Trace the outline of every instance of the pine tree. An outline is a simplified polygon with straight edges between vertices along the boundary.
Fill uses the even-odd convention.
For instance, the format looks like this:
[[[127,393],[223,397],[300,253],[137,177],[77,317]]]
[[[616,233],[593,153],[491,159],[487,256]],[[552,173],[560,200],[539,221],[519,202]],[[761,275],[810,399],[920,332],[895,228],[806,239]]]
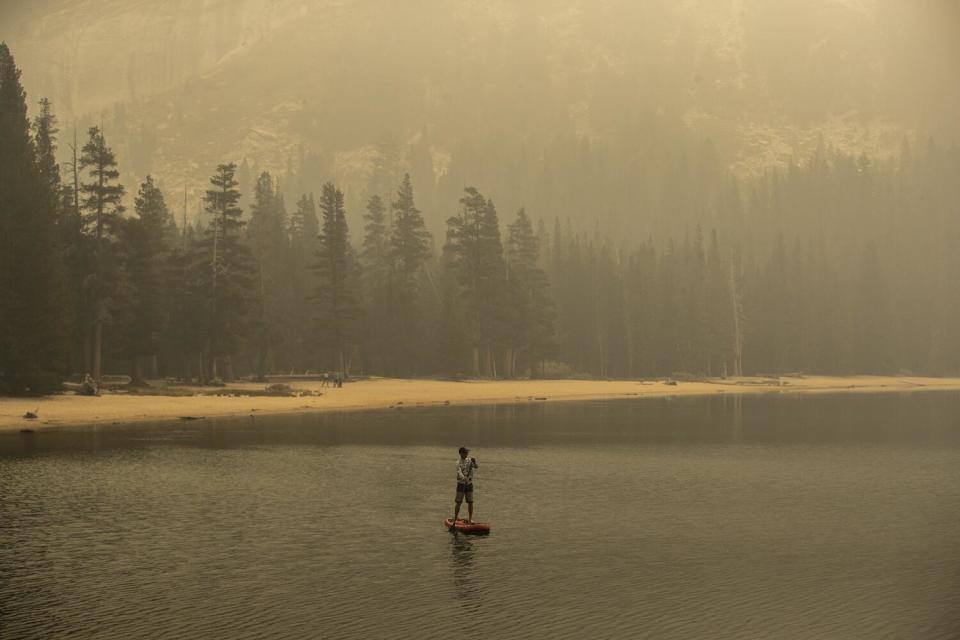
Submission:
[[[594,239],[588,242],[588,263],[590,267],[590,290],[592,294],[592,312],[589,322],[593,346],[589,358],[590,370],[594,375],[605,378],[622,373],[623,356],[625,351],[623,317],[623,289],[621,267],[617,256],[608,243],[595,234]]]
[[[690,319],[688,331],[688,344],[689,352],[686,370],[702,375],[710,373],[710,324],[707,289],[708,281],[707,259],[701,227],[697,226],[692,245],[688,249],[688,254],[686,262],[687,315]]]
[[[856,330],[853,352],[856,371],[866,373],[890,374],[893,368],[890,363],[891,343],[890,309],[885,289],[881,263],[876,243],[871,241],[862,250],[858,272],[855,282],[855,312],[853,318]]]
[[[651,376],[656,374],[655,361],[655,324],[658,308],[658,301],[655,295],[657,279],[657,261],[656,250],[651,244],[644,242],[633,252],[628,287],[629,292],[627,301],[630,306],[631,335],[633,347],[630,375]]]
[[[101,381],[103,349],[103,328],[120,310],[124,285],[119,258],[116,248],[117,235],[124,208],[121,202],[125,192],[123,185],[116,183],[119,173],[113,151],[108,147],[101,131],[96,127],[91,127],[88,132],[89,138],[82,151],[80,170],[87,170],[91,182],[81,182],[81,191],[84,195],[81,205],[83,211],[82,222],[86,234],[92,238],[92,268],[84,283],[85,306],[92,317],[87,321],[90,328],[89,369],[98,385]]]
[[[468,324],[465,316],[459,270],[459,251],[449,240],[448,231],[448,241],[444,246],[439,261],[438,293],[440,302],[437,311],[436,327],[435,360],[439,369],[459,377],[464,373],[464,365],[468,362],[473,346],[467,331]],[[480,374],[473,371],[474,378]]]
[[[209,303],[206,286],[208,278],[209,265],[199,244],[198,232],[194,226],[185,224],[179,241],[168,255],[164,271],[164,287],[166,292],[169,324],[161,339],[167,349],[178,356],[181,376],[184,380],[203,379],[204,361],[203,352],[206,344]]]
[[[398,338],[397,321],[391,314],[394,304],[394,266],[391,248],[391,237],[384,206],[380,196],[374,195],[369,198],[364,216],[364,238],[360,256],[363,278],[363,290],[365,297],[367,327],[364,332],[367,355],[371,369],[383,373],[395,374],[395,349]]]
[[[58,239],[65,271],[66,289],[66,300],[70,310],[67,322],[70,329],[71,371],[89,371],[87,364],[88,356],[86,346],[89,339],[89,329],[87,325],[88,311],[84,285],[88,275],[93,272],[92,259],[94,255],[92,238],[84,234],[80,195],[80,168],[76,130],[74,130],[73,142],[69,145],[71,152],[71,161],[67,163],[69,179],[62,185],[58,217]]]
[[[113,183],[120,177],[114,153],[107,145],[104,136],[98,127],[91,127],[88,132],[89,140],[83,147],[80,162],[80,169],[89,171],[90,183],[81,183],[81,193],[85,195],[81,203],[81,208],[87,212],[83,220],[85,229],[98,243],[115,240],[119,222],[125,209],[121,202],[125,192],[123,185]]]
[[[56,254],[48,258],[53,261],[48,267],[55,273],[56,285],[50,284],[48,303],[72,307],[75,303],[77,294],[71,291],[68,285],[67,268],[69,256],[81,249],[69,247],[68,241],[80,234],[71,211],[67,216],[62,207],[63,198],[73,195],[72,190],[62,185],[59,165],[56,160],[58,127],[57,119],[47,98],[39,100],[40,111],[34,120],[34,140],[43,196],[42,209],[52,215],[55,236],[45,240],[55,245],[52,249]],[[69,355],[70,336],[77,331],[74,318],[57,310],[56,340],[62,341],[60,348]],[[70,360],[68,355],[56,364],[65,372],[69,372]],[[49,225],[49,218],[43,222]]]
[[[83,236],[79,197],[79,168],[76,141],[71,146],[73,160],[68,164],[71,180],[66,184],[61,180],[60,167],[57,161],[57,120],[49,100],[45,98],[39,101],[40,109],[33,124],[38,166],[44,189],[50,200],[44,205],[55,212],[56,238],[64,286],[62,303],[69,313],[61,313],[62,322],[68,337],[70,354],[69,368],[75,371],[83,370],[84,318],[86,314],[83,305],[83,284],[87,275],[92,272],[93,249],[88,237]]]
[[[306,370],[313,361],[315,354],[315,340],[313,335],[312,306],[310,299],[315,289],[315,275],[311,268],[317,248],[319,227],[313,195],[303,194],[297,203],[297,207],[290,220],[290,229],[291,261],[290,274],[292,309],[290,321],[292,335],[291,339],[295,346],[293,365],[297,370]]]
[[[193,263],[195,274],[191,279],[198,288],[206,310],[204,326],[204,366],[200,376],[208,382],[217,380],[222,372],[218,364],[223,364],[222,371],[224,380],[232,377],[232,356],[238,349],[245,330],[253,260],[248,247],[243,241],[242,232],[245,223],[241,220],[242,212],[238,205],[240,196],[235,178],[236,164],[219,164],[210,181],[212,188],[205,192],[204,207],[211,219],[197,244]]]
[[[265,380],[271,358],[275,358],[277,349],[282,343],[286,334],[287,315],[289,311],[289,247],[286,228],[286,215],[282,196],[275,190],[273,180],[268,172],[262,172],[255,184],[250,223],[246,232],[255,262],[255,281],[254,310],[252,320],[255,350],[256,375],[258,380]]]
[[[394,221],[391,238],[392,251],[398,274],[403,278],[409,278],[421,270],[425,261],[430,258],[430,234],[427,230],[421,212],[415,206],[413,189],[409,174],[405,174],[397,192],[397,198],[392,204],[393,219]],[[413,285],[404,284],[404,289]]]
[[[343,193],[329,182],[323,185],[319,206],[321,211],[322,227],[315,266],[318,278],[317,292],[314,298],[316,305],[319,337],[322,344],[330,350],[335,368],[343,378],[349,374],[349,357],[358,332],[359,310],[357,303],[357,290],[356,271],[350,245]]]
[[[496,376],[495,349],[503,344],[505,331],[501,314],[504,304],[506,272],[497,214],[492,201],[488,200],[473,187],[468,187],[461,201],[460,214],[448,219],[447,249],[451,257],[451,265],[457,275],[460,299],[466,324],[465,330],[471,343],[473,376],[479,376],[482,370],[486,376]]]
[[[425,335],[420,315],[420,292],[421,278],[426,261],[430,258],[430,235],[426,228],[421,212],[415,206],[413,189],[409,174],[405,174],[397,192],[396,200],[392,204],[393,225],[390,241],[394,277],[392,322],[397,322],[400,372],[406,375],[418,373],[422,364]]]
[[[522,207],[517,213],[516,220],[509,225],[506,251],[512,316],[510,336],[511,340],[507,375],[515,375],[519,370],[520,361],[528,366],[532,376],[542,375],[544,360],[551,350],[554,333],[554,305],[549,293],[549,283],[546,275],[539,265],[541,241],[534,235],[532,225],[525,211]]]
[[[135,201],[135,217],[123,221],[122,230],[124,263],[131,291],[130,316],[124,328],[125,340],[124,355],[130,361],[132,384],[143,385],[142,359],[159,354],[160,338],[168,323],[170,301],[165,291],[165,274],[169,254],[173,248],[170,244],[170,239],[175,236],[175,223],[165,203],[162,192],[148,175],[141,185]]]
[[[481,220],[487,201],[473,186],[465,189],[466,194],[460,199],[461,209],[458,215],[449,218],[447,222],[447,238],[445,248],[449,270],[453,272],[457,281],[456,304],[462,310],[461,314],[455,314],[452,308],[446,314],[451,317],[462,314],[464,332],[470,343],[472,377],[480,377],[480,367],[481,329],[483,321],[479,285],[481,275],[481,254],[480,231]],[[451,301],[447,304],[452,307],[454,303]]]
[[[50,202],[45,203],[45,207],[56,213],[59,209],[62,189],[59,164],[56,159],[56,135],[59,131],[56,118],[52,111],[51,103],[46,97],[39,101],[40,113],[35,117],[33,126],[38,168],[45,194],[50,198]]]
[[[46,157],[39,157],[30,133],[25,93],[20,83],[20,72],[6,44],[0,42],[0,180],[0,320],[0,394],[42,394],[58,388],[65,372],[67,357],[66,333],[62,322],[63,278],[56,232],[56,193],[50,190],[49,175],[42,173],[41,163],[47,163],[54,147],[52,127],[47,147],[39,151]]]
[[[319,223],[316,213],[316,208],[312,194],[303,194],[297,204],[297,208],[290,220],[291,250],[295,252],[304,252],[310,255],[314,252],[319,229]]]
[[[365,274],[371,277],[370,283],[381,282],[387,279],[392,268],[392,259],[390,243],[390,231],[388,227],[385,209],[380,196],[374,195],[369,199],[364,216],[364,238],[360,257],[364,268]]]

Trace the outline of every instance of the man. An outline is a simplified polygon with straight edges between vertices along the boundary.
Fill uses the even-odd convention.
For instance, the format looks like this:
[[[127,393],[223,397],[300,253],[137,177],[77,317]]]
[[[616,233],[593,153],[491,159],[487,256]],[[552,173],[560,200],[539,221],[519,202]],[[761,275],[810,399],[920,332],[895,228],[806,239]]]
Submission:
[[[474,471],[478,466],[475,458],[467,458],[470,449],[460,446],[459,453],[460,458],[457,462],[457,484],[455,508],[455,513],[453,519],[454,527],[457,520],[461,507],[462,503],[465,497],[468,507],[468,523],[472,524],[474,507],[473,502],[473,489]]]

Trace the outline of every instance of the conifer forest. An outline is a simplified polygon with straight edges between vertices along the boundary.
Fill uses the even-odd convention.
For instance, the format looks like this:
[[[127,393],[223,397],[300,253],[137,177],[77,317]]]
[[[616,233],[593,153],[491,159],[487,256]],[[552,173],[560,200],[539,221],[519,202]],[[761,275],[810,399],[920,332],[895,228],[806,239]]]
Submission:
[[[152,127],[132,116],[136,100],[85,118],[76,107],[26,91],[14,46],[0,47],[0,395],[45,394],[59,389],[65,380],[124,373],[136,384],[161,377],[203,383],[324,372],[353,376],[476,378],[628,378],[773,374],[779,373],[960,375],[960,149],[949,127],[885,132],[884,144],[857,148],[839,143],[821,130],[774,162],[743,166],[750,154],[721,133],[688,126],[673,111],[683,98],[659,84],[665,108],[633,108],[635,96],[613,82],[610,68],[594,77],[593,129],[556,124],[554,113],[542,121],[484,117],[528,99],[526,84],[512,93],[478,73],[475,102],[469,103],[467,80],[454,101],[478,123],[440,150],[441,125],[404,128],[382,116],[385,96],[354,117],[383,123],[380,133],[368,135],[362,161],[336,150],[336,140],[355,135],[324,116],[357,87],[329,79],[330,102],[297,125],[301,141],[278,162],[268,143],[211,157],[206,150],[174,167],[156,139],[177,127],[198,146],[216,132],[191,120],[187,103],[170,106],[170,120]],[[529,42],[503,44],[544,96],[550,69],[535,69],[544,45],[531,34]],[[817,121],[817,102],[790,101],[796,121]],[[396,89],[396,77],[383,90],[408,112],[413,88]],[[733,107],[717,79],[717,95],[698,97],[702,104]],[[765,41],[757,41],[752,68],[761,68]],[[259,95],[233,93],[235,101],[259,101]],[[609,113],[620,100],[632,108]]]

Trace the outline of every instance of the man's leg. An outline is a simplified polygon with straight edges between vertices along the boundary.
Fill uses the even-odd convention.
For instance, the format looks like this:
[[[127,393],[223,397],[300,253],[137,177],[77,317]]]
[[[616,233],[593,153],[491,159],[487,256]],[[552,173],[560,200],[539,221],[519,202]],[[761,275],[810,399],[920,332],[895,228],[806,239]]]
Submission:
[[[472,524],[473,522],[474,505],[473,501],[472,494],[468,494],[467,498],[468,510],[468,523]]]
[[[458,495],[455,504],[455,511],[453,519],[453,524],[455,525],[458,518],[462,503],[462,497]]]

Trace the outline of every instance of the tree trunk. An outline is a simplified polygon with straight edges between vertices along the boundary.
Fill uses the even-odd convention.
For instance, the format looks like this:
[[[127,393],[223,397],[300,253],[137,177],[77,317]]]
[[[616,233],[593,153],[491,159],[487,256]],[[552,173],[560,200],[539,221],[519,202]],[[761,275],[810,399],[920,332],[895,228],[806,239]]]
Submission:
[[[215,381],[218,377],[217,362],[217,357],[212,353],[207,353],[207,366],[205,372],[205,382],[208,383]]]
[[[480,353],[479,346],[475,345],[472,348],[472,378],[480,378]]]
[[[594,279],[594,327],[596,334],[596,342],[599,377],[605,377],[605,354],[600,309],[599,293],[597,290],[596,279]]]
[[[262,341],[257,353],[257,369],[256,380],[262,382],[266,380],[266,372],[267,356],[266,349]]]
[[[82,329],[82,371],[86,374],[92,372],[93,334],[93,326],[87,326],[85,322],[81,325]]]
[[[102,325],[103,325],[99,307],[97,310],[97,317],[95,321],[94,327],[92,363],[93,377],[99,388],[101,383],[102,351]]]
[[[258,272],[259,294],[260,298],[259,307],[259,323],[260,325],[257,355],[257,380],[261,382],[266,381],[266,368],[268,343],[264,303],[265,292],[263,272],[263,259],[262,255],[258,255]]]
[[[131,378],[130,387],[138,387],[145,386],[145,382],[142,375],[141,364],[141,359],[137,357],[133,357],[130,361],[130,376]]]
[[[741,317],[742,311],[736,284],[734,266],[731,262],[730,273],[730,287],[733,317],[734,344],[733,365],[734,375],[738,377],[742,375],[742,348]]]
[[[630,294],[630,289],[627,282],[627,277],[621,278],[623,305],[623,322],[625,334],[625,343],[627,362],[627,378],[634,378],[634,349],[633,328],[631,320],[631,306],[632,300]]]

